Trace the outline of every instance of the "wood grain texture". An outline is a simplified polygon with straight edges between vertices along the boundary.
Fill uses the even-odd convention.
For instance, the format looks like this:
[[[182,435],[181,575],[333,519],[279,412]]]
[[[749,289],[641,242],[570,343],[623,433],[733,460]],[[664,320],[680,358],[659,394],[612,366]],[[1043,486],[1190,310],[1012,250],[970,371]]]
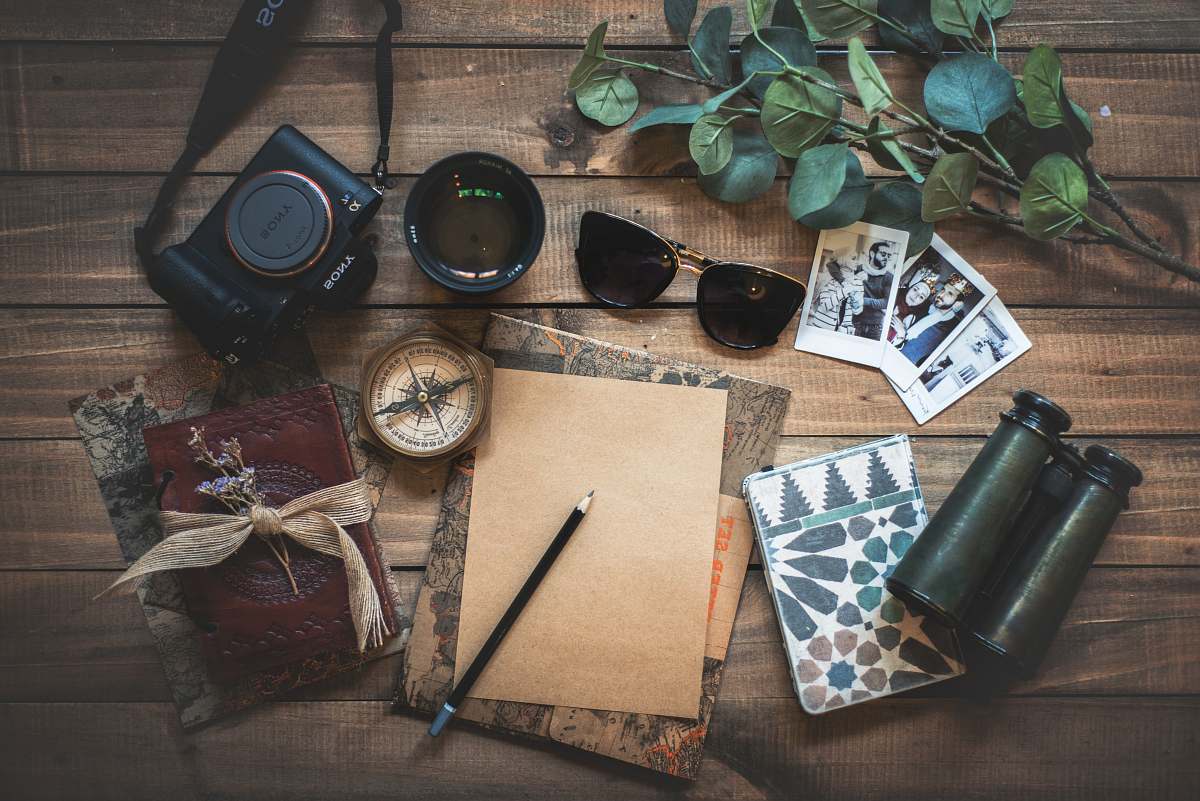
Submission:
[[[559,304],[595,302],[580,283],[574,257],[579,217],[588,209],[606,211],[640,221],[670,237],[721,258],[749,261],[807,279],[818,233],[791,220],[787,212],[785,180],[763,197],[746,205],[724,204],[706,197],[691,178],[620,178],[580,182],[573,177],[549,176],[537,181],[547,213],[546,239],[535,266],[520,281],[493,295],[475,299],[450,294],[426,278],[416,266],[403,239],[403,201],[415,179],[403,179],[369,229],[378,237],[379,278],[361,301],[367,304],[520,303]],[[133,252],[132,227],[141,223],[160,180],[149,176],[0,176],[0,294],[4,302],[20,304],[159,304]],[[1145,261],[1115,249],[1039,243],[1020,234],[961,217],[939,224],[939,233],[995,285],[1006,304],[1182,306],[1200,302],[1200,285],[1180,280]],[[1137,220],[1175,252],[1200,264],[1200,183],[1133,182],[1116,187]],[[232,181],[227,177],[200,176],[188,183],[162,246],[185,239]],[[682,274],[659,300],[690,303],[696,298],[695,280]]]
[[[663,19],[661,0],[456,0],[426,14],[416,3],[405,4],[405,30],[396,37],[399,42],[453,41],[486,44],[551,44],[580,45],[590,31],[602,19],[611,20],[607,40],[610,44],[677,44],[682,40],[670,34]],[[1045,41],[1063,47],[1112,47],[1149,49],[1194,47],[1200,36],[1200,15],[1190,0],[1161,0],[1152,4],[1129,4],[1114,0],[1062,0],[1052,3],[1018,2],[1014,14],[1001,25],[1001,41],[1008,47],[1031,46]],[[180,0],[130,0],[113,7],[110,13],[98,14],[87,0],[68,0],[59,4],[56,15],[40,14],[37,4],[6,0],[0,3],[0,35],[5,40],[221,40],[239,4],[237,0],[211,0],[201,5]],[[321,0],[315,3],[300,37],[308,41],[338,42],[374,40],[382,15],[375,0]],[[743,5],[727,0],[734,12],[734,42],[748,32]],[[701,11],[717,3],[704,2]]]
[[[559,174],[627,176],[695,174],[686,146],[686,126],[665,126],[630,136],[584,119],[565,90],[566,79],[579,54],[562,50],[417,49],[396,50],[397,106],[393,131],[392,172],[419,173],[437,159],[468,147],[501,153],[534,175]],[[126,45],[0,45],[0,101],[5,123],[0,132],[0,170],[165,171],[177,156],[214,53],[213,47]],[[1200,177],[1200,152],[1194,147],[1196,119],[1200,111],[1200,54],[1070,53],[1062,55],[1068,91],[1096,120],[1094,159],[1106,175]],[[200,165],[206,171],[239,171],[279,123],[292,123],[353,169],[366,169],[374,160],[377,138],[371,49],[314,47],[300,49],[246,119]],[[919,103],[922,72],[903,56],[885,55],[876,60],[897,96]],[[710,94],[692,84],[640,75],[643,109]],[[829,55],[821,62],[838,81],[848,82],[845,56]],[[634,52],[628,56],[687,68],[679,54]],[[1004,55],[1004,62],[1018,71],[1022,55]],[[1100,105],[1110,106],[1111,117],[1099,116]]]
[[[8,612],[0,623],[0,702],[154,702],[171,700],[157,654],[137,604],[128,599],[90,600],[118,575],[109,571],[0,572],[0,599]],[[1188,636],[1200,623],[1193,599],[1200,590],[1200,571],[1189,569],[1092,569],[1039,675],[1010,689],[1011,695],[1189,695],[1200,678],[1200,641]],[[761,570],[752,569],[746,579],[720,691],[721,701],[796,700],[777,623]],[[354,673],[306,689],[294,698],[313,700],[390,700],[400,660],[391,658],[370,663]],[[985,686],[967,678],[923,688],[914,697],[950,697],[975,693]],[[416,601],[420,571],[396,572],[408,608]],[[1159,644],[1148,653],[1146,643]]]
[[[221,724],[184,737],[179,731],[171,705],[159,703],[64,704],[8,704],[0,708],[7,725],[0,735],[6,758],[0,766],[0,781],[29,801],[74,796],[83,786],[93,799],[223,799],[308,797],[315,787],[343,799],[390,797],[611,799],[679,798],[746,799],[849,798],[893,801],[898,798],[1052,798],[1064,801],[1131,798],[1192,799],[1200,773],[1195,726],[1200,704],[1196,698],[1126,699],[1012,699],[998,706],[961,701],[892,698],[817,717],[806,716],[794,701],[718,701],[699,780],[687,786],[584,754],[455,730],[436,740],[426,736],[427,721],[389,714],[387,702],[277,703],[252,711],[233,724]]]
[[[933,434],[986,434],[995,428],[996,413],[1009,407],[1012,390],[1025,386],[1044,389],[1074,415],[1077,434],[1187,434],[1195,431],[1200,415],[1200,396],[1195,391],[1195,376],[1200,370],[1200,353],[1193,345],[1200,309],[1137,310],[1017,309],[1013,316],[1033,341],[1033,349],[922,428],[916,426],[879,371],[793,351],[788,345],[795,323],[776,347],[742,353],[716,344],[703,333],[691,308],[620,311],[585,309],[507,311],[576,333],[715,368],[793,389],[784,434],[861,435],[903,432]],[[64,411],[68,399],[198,350],[168,309],[107,310],[0,309],[0,357],[10,378],[0,386],[0,437],[75,437],[75,427]],[[357,385],[361,355],[419,324],[433,320],[469,341],[479,342],[488,315],[485,310],[371,310],[315,315],[308,328],[324,375],[338,384]]]
[[[95,481],[80,443],[74,440],[0,441],[0,497],[6,532],[0,540],[0,569],[75,569],[120,568],[124,565]],[[1149,479],[1133,493],[1133,509],[1120,516],[1096,562],[1103,565],[1200,565],[1200,546],[1194,534],[1200,527],[1200,507],[1194,493],[1200,478],[1200,439],[1142,439],[1106,438],[1102,441],[1138,463]],[[391,565],[421,568],[426,562],[440,501],[437,480],[410,474],[392,477],[375,521]],[[916,437],[912,446],[929,509],[936,509],[983,444],[979,438]],[[780,465],[862,443],[863,437],[785,437],[776,451],[775,463]],[[1077,444],[1085,446],[1094,440],[1082,439]]]

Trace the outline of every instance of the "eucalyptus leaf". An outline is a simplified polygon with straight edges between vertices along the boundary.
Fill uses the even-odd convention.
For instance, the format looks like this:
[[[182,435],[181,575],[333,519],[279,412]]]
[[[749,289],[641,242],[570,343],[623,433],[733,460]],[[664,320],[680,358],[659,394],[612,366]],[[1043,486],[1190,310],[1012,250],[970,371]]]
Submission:
[[[1022,78],[1022,98],[1030,123],[1035,127],[1044,129],[1066,124],[1066,116],[1063,101],[1063,82],[1060,58],[1054,49],[1040,44],[1028,54],[1024,64]]]
[[[649,127],[666,124],[693,124],[702,116],[703,112],[699,104],[681,104],[679,105],[666,105],[655,108],[641,117],[627,129],[627,133],[632,134]]]
[[[982,9],[980,0],[931,0],[931,16],[934,24],[938,29],[947,34],[961,37],[968,40],[974,38],[974,31]]]
[[[765,93],[760,119],[766,137],[781,155],[794,158],[807,148],[819,143],[841,117],[842,98],[829,89],[815,85],[789,73],[775,79]],[[800,72],[829,84],[834,84],[832,77],[817,67],[799,67]]]
[[[939,124],[950,130],[983,134],[990,123],[1013,108],[1017,99],[1013,78],[1005,68],[986,56],[978,53],[963,53],[938,62],[927,76],[924,87],[924,100],[927,109]]]
[[[890,128],[882,122],[881,117],[876,116],[869,122],[867,143],[868,151],[878,164],[885,169],[898,170],[903,170],[918,184],[922,183],[925,179],[916,165],[894,137],[885,136],[891,133]]]
[[[676,34],[686,37],[689,32],[697,10],[697,0],[663,0],[664,13],[669,29]]]
[[[849,149],[847,143],[836,143],[813,147],[800,154],[795,163],[788,191],[788,211],[793,218],[798,220],[805,215],[825,208],[834,202],[844,183],[846,175],[845,164]]]
[[[579,89],[588,79],[605,61],[603,43],[606,33],[608,24],[607,20],[597,25],[590,34],[584,48],[584,53],[569,77],[567,86],[569,90]]]
[[[845,178],[840,190],[833,202],[821,209],[814,211],[799,218],[798,222],[811,228],[820,230],[842,228],[855,222],[862,217],[872,187],[865,175],[860,160],[851,150],[845,153]]]
[[[689,137],[689,151],[701,174],[714,174],[727,165],[732,156],[733,140],[731,127],[732,119],[718,114],[704,114],[693,124]]]
[[[979,163],[974,155],[967,153],[946,153],[940,157],[931,170],[922,190],[922,219],[927,222],[934,222],[967,210],[971,201],[977,178]]]
[[[982,12],[988,16],[993,22],[998,21],[1008,16],[1012,11],[1014,3],[1013,0],[982,0],[981,4]]]
[[[1064,97],[1071,110],[1071,114],[1067,115],[1067,126],[1076,141],[1083,145],[1084,149],[1090,148],[1094,143],[1093,123],[1089,115],[1082,107],[1066,98],[1064,93]]]
[[[728,6],[718,6],[711,9],[704,17],[691,44],[693,52],[692,58],[694,67],[698,73],[710,75],[716,80],[722,83],[729,83],[732,75],[731,57],[729,44],[732,21],[732,12]]]
[[[848,61],[851,78],[862,102],[864,112],[869,115],[874,115],[890,106],[894,98],[887,83],[859,38],[855,36],[850,39],[848,45]]]
[[[747,12],[747,18],[752,30],[757,30],[762,24],[766,15],[767,10],[771,3],[771,0],[746,0]]]
[[[938,55],[943,51],[944,35],[933,23],[930,8],[930,0],[879,0],[878,11],[881,16],[901,24],[908,29],[911,36],[898,31],[886,24],[879,24],[878,29],[881,42],[884,46],[897,51],[918,54],[922,52]]]
[[[1065,154],[1052,153],[1045,156],[1034,165],[1020,191],[1020,208],[1024,223],[1025,232],[1032,238],[1044,241],[1054,239],[1067,233],[1085,217],[1088,198],[1087,178],[1081,168]]]
[[[729,100],[744,89],[752,79],[748,77],[740,83],[709,98],[702,105],[702,111],[707,114],[717,112],[721,105],[725,104]]]
[[[909,258],[925,250],[932,240],[933,224],[924,221],[921,216],[921,190],[912,183],[900,181],[888,183],[878,187],[868,197],[862,221],[906,231],[909,235],[905,258]]]
[[[697,181],[701,189],[711,197],[728,203],[743,203],[758,197],[770,190],[777,175],[779,156],[760,131],[738,128],[733,130],[732,139],[733,152],[728,164],[716,173],[699,175]]]
[[[778,0],[775,4],[770,22],[771,27],[790,27],[801,31],[813,42],[823,41],[825,37],[814,30],[805,17],[803,12],[799,5],[797,0]]]
[[[878,15],[877,0],[801,0],[801,9],[810,25],[828,38],[839,38],[848,36],[870,27]]]
[[[630,79],[621,72],[594,72],[576,92],[576,104],[584,115],[604,125],[611,126],[621,125],[630,119],[636,111],[639,99],[636,87]]]
[[[765,42],[785,57],[792,66],[815,66],[817,62],[816,50],[805,31],[786,27],[767,27],[759,30],[758,34]],[[783,68],[779,60],[750,33],[741,43],[741,63],[743,75],[750,75],[756,71],[776,71]],[[767,74],[752,78],[746,90],[759,99],[763,97],[773,78]]]

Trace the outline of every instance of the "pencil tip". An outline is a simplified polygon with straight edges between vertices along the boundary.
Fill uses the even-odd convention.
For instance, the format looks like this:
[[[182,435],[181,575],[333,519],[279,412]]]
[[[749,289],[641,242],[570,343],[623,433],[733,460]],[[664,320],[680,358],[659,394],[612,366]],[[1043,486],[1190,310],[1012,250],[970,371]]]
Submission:
[[[577,509],[582,513],[586,513],[596,490],[593,489],[585,496],[577,506]]]

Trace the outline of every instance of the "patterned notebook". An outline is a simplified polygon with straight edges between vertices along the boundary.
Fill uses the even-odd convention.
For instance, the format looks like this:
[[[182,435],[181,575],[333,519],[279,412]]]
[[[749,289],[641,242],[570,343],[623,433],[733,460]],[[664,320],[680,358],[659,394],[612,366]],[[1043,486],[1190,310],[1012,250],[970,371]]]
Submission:
[[[322,383],[306,341],[293,343],[289,365],[260,361],[251,368],[229,367],[200,353],[73,400],[70,405],[125,560],[130,564],[161,539],[152,474],[142,433],[144,427],[183,419]],[[396,611],[394,630],[401,634],[367,656],[351,650],[318,654],[299,664],[257,672],[229,685],[213,681],[202,655],[197,627],[188,614],[179,579],[171,571],[148,576],[137,591],[183,726],[192,728],[299,687],[360,666],[364,661],[394,653],[403,648],[411,623],[389,570],[384,577]],[[353,427],[358,407],[358,393],[335,385],[333,389],[356,473],[368,481],[377,504],[387,478],[392,460],[362,445]],[[96,603],[122,603],[128,601],[104,600]]]
[[[923,529],[927,516],[907,435],[900,435],[749,476],[742,489],[751,511],[797,694],[805,711],[816,714],[950,678],[965,672],[954,633],[936,622],[913,614],[884,588],[884,580]]]
[[[753,534],[745,503],[737,494],[744,476],[770,462],[788,402],[788,390],[507,317],[492,314],[483,349],[499,367],[642,381],[728,388],[727,435],[723,455],[718,520],[714,521],[714,556],[699,719],[693,721],[641,714],[469,698],[458,710],[457,719],[473,721],[488,728],[552,741],[689,779],[697,775],[748,561],[753,547]],[[432,714],[441,706],[452,688],[474,462],[472,451],[452,465],[396,693],[396,708]]]

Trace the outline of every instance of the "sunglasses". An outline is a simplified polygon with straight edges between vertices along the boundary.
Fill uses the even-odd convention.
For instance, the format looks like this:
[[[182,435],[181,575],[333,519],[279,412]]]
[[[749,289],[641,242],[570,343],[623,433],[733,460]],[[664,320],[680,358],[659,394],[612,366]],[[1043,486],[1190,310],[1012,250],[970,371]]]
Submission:
[[[591,294],[607,305],[628,309],[652,302],[671,284],[681,267],[697,276],[697,308],[699,320],[706,333],[717,342],[734,348],[749,349],[773,345],[805,299],[805,283],[778,272],[748,264],[715,260],[682,244],[663,237],[638,223],[607,213],[588,211],[581,217],[579,241],[576,256],[582,283]]]

